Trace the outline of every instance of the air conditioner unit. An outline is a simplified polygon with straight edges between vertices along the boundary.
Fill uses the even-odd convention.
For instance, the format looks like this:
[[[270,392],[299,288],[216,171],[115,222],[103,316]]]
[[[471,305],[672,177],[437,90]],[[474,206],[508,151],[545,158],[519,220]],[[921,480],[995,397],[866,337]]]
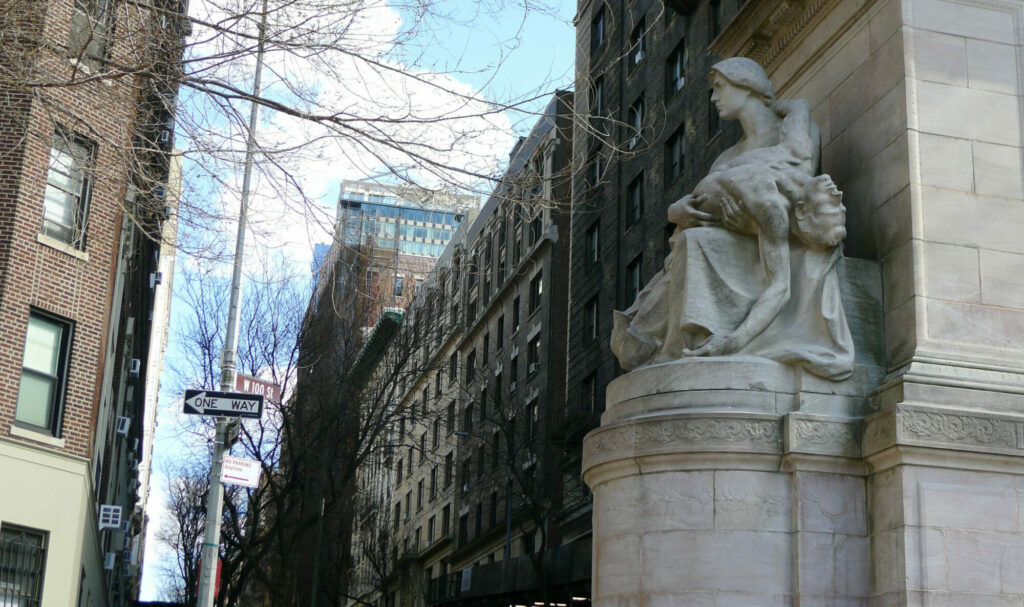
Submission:
[[[166,187],[162,186],[157,186],[152,189],[152,194],[154,198],[159,199],[163,199],[167,196],[167,191]]]
[[[101,505],[99,513],[99,530],[108,529],[119,530],[122,518],[122,510],[121,506],[115,505]]]
[[[540,364],[538,363],[530,363],[528,367],[529,373],[535,373],[539,371],[540,369]]]
[[[130,204],[134,204],[137,194],[137,188],[130,184],[127,187],[125,197],[125,201]]]
[[[119,416],[117,419],[116,431],[117,435],[125,437],[127,436],[130,428],[130,418],[123,416]]]
[[[104,560],[104,570],[113,570],[115,565],[116,554],[113,552],[106,552]]]
[[[141,359],[133,358],[130,364],[129,375],[133,377],[138,377],[141,369]]]
[[[514,393],[517,389],[517,383],[516,381],[512,381],[511,383],[510,381],[509,391]]]
[[[121,556],[122,561],[125,565],[126,568],[129,567],[132,559],[132,552],[129,548],[122,551]]]
[[[169,141],[171,137],[171,134],[169,130],[161,130],[159,137],[159,141],[162,143],[165,143]]]

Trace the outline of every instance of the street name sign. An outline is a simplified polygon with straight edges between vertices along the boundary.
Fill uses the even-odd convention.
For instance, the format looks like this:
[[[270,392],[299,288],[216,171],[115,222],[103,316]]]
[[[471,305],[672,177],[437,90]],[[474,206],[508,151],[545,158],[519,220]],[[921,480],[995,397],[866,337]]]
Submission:
[[[261,466],[260,461],[225,455],[222,462],[222,468],[221,481],[226,484],[231,484],[254,488],[258,487],[261,471]]]
[[[261,418],[265,398],[261,395],[232,392],[222,392],[207,390],[186,390],[185,394],[183,412],[187,414],[195,414],[208,416],[229,417]]]
[[[279,386],[268,381],[237,372],[235,389],[239,392],[251,394],[260,394],[273,403],[281,403],[281,390]]]

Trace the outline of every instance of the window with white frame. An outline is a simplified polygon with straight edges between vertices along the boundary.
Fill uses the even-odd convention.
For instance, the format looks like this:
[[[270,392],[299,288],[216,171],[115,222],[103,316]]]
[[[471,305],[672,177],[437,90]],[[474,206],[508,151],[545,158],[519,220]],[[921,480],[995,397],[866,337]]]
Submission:
[[[95,150],[93,144],[59,131],[54,136],[47,173],[47,182],[44,197],[41,233],[80,249],[84,249],[91,188],[90,172]]]

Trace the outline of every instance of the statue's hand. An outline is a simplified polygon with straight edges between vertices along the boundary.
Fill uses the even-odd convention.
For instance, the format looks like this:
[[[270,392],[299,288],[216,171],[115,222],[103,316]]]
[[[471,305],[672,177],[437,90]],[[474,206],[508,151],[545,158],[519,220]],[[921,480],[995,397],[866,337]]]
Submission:
[[[692,227],[703,226],[716,226],[720,225],[720,221],[714,216],[696,208],[696,206],[705,200],[706,196],[702,195],[695,197],[688,195],[671,204],[668,210],[668,217],[670,221],[678,225],[684,229]]]
[[[699,347],[694,349],[684,349],[683,354],[687,356],[719,356],[732,354],[739,350],[740,346],[733,334],[723,336],[721,335],[713,335],[703,344]]]
[[[752,229],[751,219],[747,213],[745,213],[735,199],[730,196],[726,195],[721,198],[722,225],[727,229],[736,233],[749,234],[756,233],[756,228]]]

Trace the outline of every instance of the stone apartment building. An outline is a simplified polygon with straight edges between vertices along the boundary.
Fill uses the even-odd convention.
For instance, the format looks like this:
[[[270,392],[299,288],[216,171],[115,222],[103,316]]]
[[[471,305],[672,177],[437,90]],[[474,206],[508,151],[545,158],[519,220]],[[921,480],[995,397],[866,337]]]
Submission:
[[[644,0],[609,2],[582,0],[578,3],[576,37],[576,106],[580,115],[574,141],[573,209],[571,235],[568,389],[570,408],[586,421],[575,428],[578,438],[597,425],[604,403],[604,386],[622,372],[608,346],[614,310],[629,307],[644,284],[661,269],[674,225],[667,220],[667,206],[691,191],[716,156],[739,137],[738,125],[721,122],[710,100],[709,70],[717,58],[708,49],[746,0]]]
[[[385,585],[390,605],[502,605],[547,597],[586,597],[589,577],[589,511],[577,468],[566,467],[561,434],[565,424],[565,333],[567,304],[570,152],[572,139],[571,93],[558,91],[529,136],[520,140],[510,155],[510,165],[502,182],[472,222],[460,227],[406,317],[406,331],[424,331],[422,372],[410,379],[401,408],[410,414],[398,420],[389,460],[369,474],[368,502],[358,536],[387,535],[386,567],[372,567],[373,554],[356,554],[356,578],[366,582],[361,600],[379,597]]]
[[[181,51],[183,3],[171,2],[154,10],[68,0],[7,3],[0,17],[4,49],[0,58],[0,298],[0,488],[0,603],[32,606],[127,605],[137,596],[145,525],[138,474],[145,447],[145,427],[154,421],[143,414],[151,333],[166,317],[154,314],[155,295],[165,288],[160,239],[174,210],[171,153],[175,91],[173,71]],[[156,67],[147,80],[117,71],[135,61]]]

